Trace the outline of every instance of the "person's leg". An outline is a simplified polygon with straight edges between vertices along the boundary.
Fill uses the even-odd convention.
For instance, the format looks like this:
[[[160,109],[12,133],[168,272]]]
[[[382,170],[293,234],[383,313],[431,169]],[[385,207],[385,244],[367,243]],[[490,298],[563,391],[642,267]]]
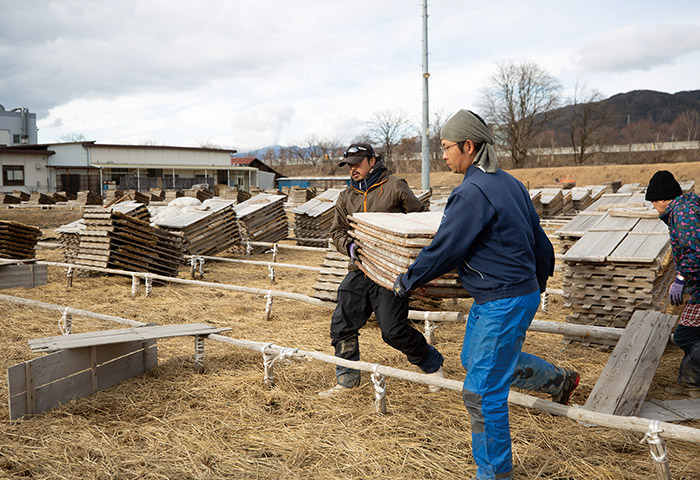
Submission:
[[[512,459],[507,400],[510,386],[528,326],[539,305],[539,294],[535,292],[529,295],[473,305],[469,314],[461,358],[467,371],[464,383],[463,399],[471,418],[473,455],[478,467],[476,478],[480,480],[489,479],[512,479]]]
[[[678,325],[674,331],[673,340],[685,353],[679,368],[678,383],[684,387],[695,390],[700,388],[700,327],[682,325]]]
[[[391,291],[376,284],[368,279],[371,284],[368,288],[370,292],[370,301],[382,334],[382,339],[389,345],[405,354],[409,362],[417,366],[425,373],[433,373],[438,371],[443,363],[444,359],[437,349],[428,343],[422,333],[411,326],[408,321],[408,301],[395,296]]]
[[[364,276],[361,272],[354,271],[349,273],[341,283],[338,289],[338,301],[331,320],[330,334],[336,357],[357,361],[360,357],[358,336],[360,327],[364,326],[371,313],[371,306],[367,300],[367,294],[363,280]],[[338,384],[349,388],[357,386],[360,382],[360,371],[337,365],[336,370]]]

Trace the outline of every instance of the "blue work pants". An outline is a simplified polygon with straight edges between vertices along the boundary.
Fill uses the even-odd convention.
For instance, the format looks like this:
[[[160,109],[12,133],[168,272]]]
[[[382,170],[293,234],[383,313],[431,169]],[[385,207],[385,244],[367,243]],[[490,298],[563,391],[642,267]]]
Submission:
[[[538,291],[531,294],[473,305],[469,313],[461,355],[461,362],[467,372],[464,382],[463,399],[471,418],[473,456],[478,468],[476,478],[480,480],[512,479],[512,458],[507,399],[511,385],[554,395],[561,390],[566,371],[530,354],[521,352],[526,332],[539,306],[540,298]]]

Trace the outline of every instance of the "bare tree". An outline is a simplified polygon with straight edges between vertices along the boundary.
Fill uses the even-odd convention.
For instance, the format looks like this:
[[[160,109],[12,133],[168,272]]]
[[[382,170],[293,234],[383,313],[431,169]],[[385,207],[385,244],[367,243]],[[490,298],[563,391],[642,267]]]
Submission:
[[[494,131],[502,132],[516,168],[525,167],[529,148],[533,139],[550,121],[551,111],[558,106],[561,85],[559,81],[534,63],[522,62],[523,63],[506,62],[499,64],[496,73],[492,75],[489,85],[483,92],[484,115],[488,121],[496,124]]]
[[[61,142],[70,143],[77,142],[81,142],[88,141],[84,134],[76,131],[72,131],[65,134],[57,138]]]
[[[338,165],[339,157],[343,154],[342,150],[343,144],[339,137],[325,137],[319,141],[319,147],[323,153],[322,164],[322,171],[326,172],[331,175],[334,175],[338,168],[337,163]]]
[[[444,171],[448,170],[446,162],[442,160],[441,141],[440,132],[449,117],[442,110],[438,110],[433,112],[431,121],[429,127],[430,162],[430,167],[431,171]]]
[[[415,129],[404,112],[394,112],[386,110],[374,113],[369,123],[368,135],[372,143],[383,146],[384,156],[384,160],[388,168],[392,169],[393,157],[395,147]]]
[[[683,139],[686,141],[695,141],[697,137],[700,126],[700,113],[696,110],[687,110],[680,114],[673,123],[674,130],[678,131],[679,135],[679,139]]]
[[[603,95],[597,90],[588,89],[585,85],[580,87],[577,83],[571,101],[572,113],[569,125],[569,137],[574,153],[574,160],[577,165],[582,165],[587,159],[593,155],[592,147],[597,141],[598,133],[605,124],[608,119],[607,111],[600,104]]]
[[[213,142],[208,139],[204,140],[201,139],[197,141],[199,145],[200,148],[209,149],[219,149],[222,147],[221,146]]]

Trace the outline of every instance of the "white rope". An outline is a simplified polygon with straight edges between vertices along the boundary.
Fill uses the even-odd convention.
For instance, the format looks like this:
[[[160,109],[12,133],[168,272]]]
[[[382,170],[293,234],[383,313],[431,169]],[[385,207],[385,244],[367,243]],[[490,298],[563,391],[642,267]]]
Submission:
[[[150,275],[146,275],[144,279],[145,287],[145,296],[149,298],[152,290],[152,278]]]
[[[548,310],[549,300],[547,291],[546,291],[541,294],[541,301],[540,308],[545,314]]]
[[[431,321],[426,319],[425,321],[424,336],[428,337],[429,336],[439,327],[437,323]]]
[[[205,336],[199,335],[195,335],[194,341],[195,345],[195,358],[194,360],[195,366],[200,372],[203,371],[204,365],[204,354],[205,346],[204,342],[205,340]]]
[[[267,266],[268,267],[270,283],[275,283],[275,275],[274,268],[272,264],[268,263]]]
[[[72,286],[73,274],[74,276],[73,267],[71,266],[69,266],[66,273],[67,280],[67,284],[70,288]]]
[[[278,251],[278,247],[277,243],[274,243],[273,246],[272,253],[273,257],[272,261],[275,262],[277,258]]]
[[[204,264],[205,260],[202,256],[198,256],[197,258],[199,263],[199,270],[200,278],[203,278],[204,274]]]
[[[374,364],[374,370],[370,377],[373,383],[375,392],[375,406],[378,411],[383,411],[383,405],[385,397],[386,391],[386,377],[378,372],[379,364]]]
[[[247,240],[246,245],[246,255],[249,256],[252,254],[253,250],[253,248],[249,242]]]
[[[131,296],[134,297],[138,294],[138,292],[140,281],[138,276],[132,274],[132,283]]]
[[[68,307],[60,309],[62,315],[58,322],[59,331],[61,332],[61,335],[68,335],[72,333],[72,317],[68,313]]]
[[[661,453],[660,456],[656,454],[653,449],[650,451],[652,458],[655,462],[664,464],[668,463],[668,457],[665,445],[665,441],[658,435],[664,431],[659,426],[659,420],[649,420],[649,431],[646,432],[640,443],[645,443],[645,442],[651,446],[656,446]]]
[[[274,378],[273,365],[279,361],[290,361],[294,354],[298,353],[298,348],[285,347],[276,355],[266,353],[267,348],[272,346],[272,343],[268,343],[261,347],[261,351],[263,356],[264,368],[264,383],[271,386],[274,382]]]

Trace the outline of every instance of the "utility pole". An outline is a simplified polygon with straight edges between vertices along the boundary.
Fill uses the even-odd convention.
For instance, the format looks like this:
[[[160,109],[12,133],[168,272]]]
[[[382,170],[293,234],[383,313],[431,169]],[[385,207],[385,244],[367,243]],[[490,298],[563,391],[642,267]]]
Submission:
[[[429,109],[428,80],[430,75],[428,71],[428,23],[427,0],[423,0],[422,8],[423,12],[422,16],[423,32],[422,48],[423,94],[422,127],[421,145],[422,169],[422,190],[430,190],[430,155],[429,132]]]

